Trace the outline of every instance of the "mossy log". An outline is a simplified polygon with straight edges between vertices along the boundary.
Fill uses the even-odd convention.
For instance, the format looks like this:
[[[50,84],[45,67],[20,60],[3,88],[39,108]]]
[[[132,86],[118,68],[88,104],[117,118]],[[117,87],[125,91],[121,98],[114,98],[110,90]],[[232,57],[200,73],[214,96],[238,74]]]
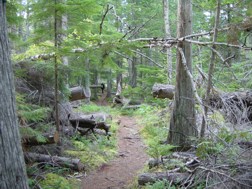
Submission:
[[[54,166],[64,167],[69,168],[73,170],[80,171],[84,169],[84,165],[81,163],[80,159],[74,159],[66,157],[52,156],[43,154],[31,153],[26,153],[24,154],[25,160],[28,163],[38,162],[48,164]]]
[[[46,134],[42,136],[47,140],[45,141],[38,140],[38,137],[34,136],[22,136],[22,144],[26,146],[44,145],[47,144],[54,144],[56,142],[54,138],[54,135],[52,134]]]

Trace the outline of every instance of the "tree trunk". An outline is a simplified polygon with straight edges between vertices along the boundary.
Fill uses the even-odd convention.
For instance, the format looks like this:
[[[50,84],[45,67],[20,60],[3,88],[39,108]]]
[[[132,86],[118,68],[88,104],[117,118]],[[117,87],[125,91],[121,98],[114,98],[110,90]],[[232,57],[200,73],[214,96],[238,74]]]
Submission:
[[[205,97],[207,105],[209,102],[210,92],[213,86],[212,85],[212,80],[214,69],[215,56],[215,52],[213,50],[211,53],[211,58],[209,66],[208,77],[207,88],[206,93],[206,97]],[[220,11],[220,0],[218,0],[217,3],[216,13],[215,18],[215,24],[214,29],[213,42],[214,44],[217,40],[218,28],[219,23]],[[204,137],[205,133],[206,121],[204,117],[202,120],[200,135],[200,137]],[[204,114],[207,115],[208,109],[208,105],[204,106]],[[211,47],[214,49],[216,49],[216,46],[214,45]]]
[[[93,79],[92,77],[93,81],[92,83],[97,86],[98,86],[98,81],[99,83],[98,78],[98,71],[96,67],[93,71]],[[92,95],[92,99],[97,100],[98,98],[98,92],[97,88],[93,88],[92,93],[93,91]]]
[[[191,57],[192,51],[190,43],[182,42],[178,42],[177,57],[176,80],[175,92],[175,96],[174,107],[170,122],[170,126],[168,138],[168,143],[172,144],[184,149],[190,148],[191,143],[190,141],[190,137],[197,137],[198,132],[196,128],[195,121],[195,106],[194,93],[192,83],[190,78],[183,66],[182,54],[178,51],[180,47],[182,49],[185,56],[187,66],[190,72],[192,72],[192,66],[191,62],[192,56]],[[178,38],[188,35],[192,33],[192,7],[191,0],[183,1],[185,0],[179,0],[178,9],[178,16],[179,20],[178,25]]]
[[[134,55],[133,60],[134,61],[128,60],[129,66],[129,85],[133,88],[135,88],[137,85],[137,70],[136,65],[137,63],[137,59]]]
[[[10,52],[7,34],[6,7],[6,1],[0,1],[0,108],[0,172],[0,189],[28,189],[27,179],[23,154],[21,146],[21,140],[18,128],[17,115],[16,116],[15,102],[14,85],[12,67],[10,59]]]
[[[84,65],[86,69],[86,73],[84,79],[80,80],[82,81],[83,88],[84,86],[85,96],[87,96],[87,101],[89,104],[91,95],[90,84],[90,59],[88,58],[86,58],[84,64]]]
[[[64,15],[61,15],[61,31],[62,29],[61,38],[61,43],[66,39],[67,33],[66,34],[68,27],[68,18],[66,14],[62,14]],[[68,87],[69,87],[69,77],[67,72],[63,73],[62,74],[65,79],[63,79],[64,84]],[[69,66],[69,61],[68,57],[63,55],[62,58],[62,64],[66,66]],[[63,0],[62,2],[63,4],[66,3],[66,0]]]
[[[169,0],[163,0],[163,4],[164,20],[165,32],[165,36],[166,38],[170,38],[171,36],[170,30],[169,13],[170,12],[169,7]],[[167,48],[166,53],[167,59],[168,75],[168,80],[171,81],[172,77],[172,53],[171,48]]]
[[[116,85],[118,88],[119,84],[122,88],[122,78],[123,80],[122,76],[122,72],[120,71],[121,72],[117,73],[116,80]],[[122,61],[118,61],[116,62],[119,68],[122,69]]]
[[[60,131],[59,112],[58,106],[59,100],[58,92],[59,88],[58,77],[58,59],[56,54],[54,57],[54,82],[55,82],[54,86],[54,90],[55,96],[54,94],[55,118],[56,130],[55,134],[55,138],[57,138],[59,139],[58,143],[60,143],[60,139],[59,135]],[[54,0],[54,44],[55,52],[57,52],[59,45],[59,38],[58,34],[59,30],[59,20],[57,6],[58,5],[57,0]]]
[[[112,73],[111,69],[110,69],[107,74],[108,74],[107,81],[107,93],[106,97],[109,98],[111,97],[112,93]]]

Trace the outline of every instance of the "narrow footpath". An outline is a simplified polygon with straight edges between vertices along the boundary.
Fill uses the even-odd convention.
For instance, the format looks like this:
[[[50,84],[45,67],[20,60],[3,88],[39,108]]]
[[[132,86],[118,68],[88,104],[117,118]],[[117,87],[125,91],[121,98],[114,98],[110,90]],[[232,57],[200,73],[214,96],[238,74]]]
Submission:
[[[126,189],[129,184],[133,182],[134,177],[136,177],[138,172],[143,168],[148,159],[148,157],[144,149],[145,147],[141,139],[139,134],[140,126],[137,125],[135,120],[131,117],[123,116],[120,119],[120,125],[117,136],[118,140],[118,152],[117,157],[113,160],[87,175],[83,180],[82,185],[82,189]]]

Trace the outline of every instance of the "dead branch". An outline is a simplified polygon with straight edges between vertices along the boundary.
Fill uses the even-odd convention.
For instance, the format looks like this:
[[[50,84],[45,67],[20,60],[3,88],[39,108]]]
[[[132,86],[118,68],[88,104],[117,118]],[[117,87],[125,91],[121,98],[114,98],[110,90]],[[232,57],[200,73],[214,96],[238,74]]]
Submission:
[[[195,168],[197,169],[201,169],[207,172],[215,173],[215,174],[223,176],[235,182],[236,183],[237,183],[242,186],[250,187],[252,187],[248,185],[239,181],[240,180],[236,179],[229,175],[224,172],[221,172],[217,170],[208,168],[202,166],[199,166]],[[222,178],[221,180],[223,180]]]
[[[144,185],[148,183],[154,183],[155,181],[162,180],[168,180],[170,182],[177,184],[183,183],[189,176],[189,173],[184,172],[186,173],[169,172],[158,172],[154,173],[143,173],[138,176],[138,184],[140,185]]]

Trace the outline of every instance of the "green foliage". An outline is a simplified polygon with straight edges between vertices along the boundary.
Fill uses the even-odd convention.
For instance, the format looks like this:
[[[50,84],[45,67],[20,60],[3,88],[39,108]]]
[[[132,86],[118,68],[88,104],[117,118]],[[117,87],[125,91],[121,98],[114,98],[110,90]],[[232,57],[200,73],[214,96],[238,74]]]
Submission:
[[[230,143],[228,144],[235,142],[236,138],[237,139],[248,141],[251,139],[252,139],[252,133],[251,133],[247,131],[238,130],[234,131],[230,131],[226,128],[224,127],[220,129],[218,133],[218,137],[227,143]]]
[[[47,141],[45,137],[40,133],[42,132],[39,132],[29,127],[20,127],[20,132],[22,137],[36,137],[36,140],[39,142],[45,143]]]
[[[25,102],[25,96],[21,95],[22,94],[18,94],[16,95],[17,109],[18,115],[23,122],[36,122],[43,121],[47,116],[47,114],[49,110],[49,108],[41,107],[37,105],[31,104]]]
[[[87,139],[83,137],[80,137],[73,139],[73,145],[75,146],[76,150],[67,150],[66,153],[73,156],[80,158],[81,162],[85,164],[88,169],[93,169],[101,165],[102,164],[107,162],[113,158],[116,153],[116,139],[112,136],[110,140],[107,140],[107,138],[103,136],[98,136],[95,141]]]
[[[80,111],[86,113],[90,113],[103,111],[105,112],[107,112],[105,111],[109,109],[106,107],[99,106],[93,103],[89,103],[91,104],[86,104],[80,107],[79,110]]]
[[[223,126],[225,123],[225,119],[222,114],[218,111],[214,111],[214,113],[210,115],[209,114],[210,122],[211,127],[218,126]]]
[[[156,141],[155,142],[156,138],[154,138],[154,139],[147,142],[148,147],[147,151],[148,155],[149,155],[154,158],[157,159],[163,156],[168,155],[172,153],[172,149],[173,149],[176,147],[171,145],[165,144],[160,144],[160,142]]]
[[[170,189],[175,189],[177,188],[167,181],[165,180],[161,180],[159,181],[158,181],[153,184],[148,184],[143,188],[146,189],[167,189],[165,188]]]
[[[82,162],[83,163],[90,169],[94,169],[102,164],[107,162],[113,158],[116,153],[117,146],[116,145],[116,137],[114,137],[115,134],[118,128],[118,125],[116,124],[116,120],[113,120],[110,124],[110,131],[112,134],[112,136],[109,141],[105,136],[97,136],[94,138],[88,138],[77,135],[72,140],[73,145],[75,146],[75,150],[67,150],[66,153],[72,156],[80,158]],[[109,107],[98,106],[92,103],[88,104],[86,104],[80,107],[77,111],[86,112],[84,113],[104,112],[110,115],[117,115],[119,114],[118,110],[109,108]]]
[[[141,105],[141,107],[137,110],[135,114],[139,116],[141,121],[140,122],[141,125],[144,125],[144,127],[141,132],[141,133],[144,138],[145,143],[148,145],[147,153],[152,157],[155,158],[160,158],[160,157],[165,155],[169,155],[171,152],[175,147],[175,146],[164,144],[166,145],[162,145],[160,142],[166,139],[168,132],[167,127],[167,123],[168,115],[160,118],[157,114],[160,111],[159,108],[147,105]]]
[[[99,106],[91,102],[91,103],[83,105],[80,107],[79,107],[77,111],[80,111],[86,113],[92,113],[103,112],[110,115],[115,115],[113,116],[119,115],[119,110],[115,109],[116,108],[111,108],[107,106]]]
[[[237,135],[237,134],[233,132],[234,133],[232,133],[225,128],[221,128],[218,133],[218,137],[224,141],[228,143],[231,143],[236,139]]]
[[[114,137],[118,128],[118,126],[116,123],[116,119],[111,122],[110,132],[112,133],[112,138],[111,136],[109,141],[106,136],[97,136],[94,138],[88,138],[76,135],[72,140],[73,145],[75,146],[75,150],[67,150],[66,153],[72,156],[80,158],[82,162],[83,163],[90,169],[94,169],[102,164],[107,162],[113,158],[117,152],[116,137]],[[92,111],[94,106],[95,105],[92,105]]]
[[[201,142],[197,145],[196,155],[201,158],[204,159],[212,155],[217,155],[223,151],[224,147],[224,145],[220,143],[215,142],[210,140],[206,140]]]
[[[41,181],[40,184],[43,189],[73,189],[70,184],[68,180],[63,177],[56,174],[50,173],[49,172],[46,176],[45,180]]]

